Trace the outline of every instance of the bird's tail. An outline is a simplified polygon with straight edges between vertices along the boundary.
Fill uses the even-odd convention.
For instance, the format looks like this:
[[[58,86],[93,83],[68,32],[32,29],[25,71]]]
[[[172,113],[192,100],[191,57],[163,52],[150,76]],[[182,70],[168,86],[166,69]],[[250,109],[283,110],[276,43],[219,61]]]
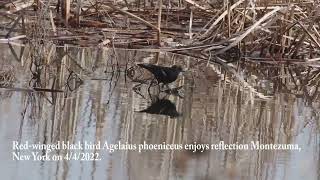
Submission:
[[[140,63],[138,64],[137,65],[144,68],[149,64]]]
[[[154,71],[156,66],[151,64],[150,64],[140,63],[142,64],[137,64],[137,65],[150,71],[151,72],[153,72]]]

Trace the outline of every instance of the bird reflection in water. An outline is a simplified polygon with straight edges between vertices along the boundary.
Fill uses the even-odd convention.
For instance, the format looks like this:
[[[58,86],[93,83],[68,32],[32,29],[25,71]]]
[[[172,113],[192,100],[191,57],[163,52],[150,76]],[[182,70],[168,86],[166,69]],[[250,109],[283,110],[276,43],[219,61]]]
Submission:
[[[176,106],[176,105],[169,100],[167,99],[156,99],[150,106],[143,110],[137,111],[139,112],[151,114],[156,114],[168,116],[171,118],[175,118],[181,116],[181,114],[177,111]]]

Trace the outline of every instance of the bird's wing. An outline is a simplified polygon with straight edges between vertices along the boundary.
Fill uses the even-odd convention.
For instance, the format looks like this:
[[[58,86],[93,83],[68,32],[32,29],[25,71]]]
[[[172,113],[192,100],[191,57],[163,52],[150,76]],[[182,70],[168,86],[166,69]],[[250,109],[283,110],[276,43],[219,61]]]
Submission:
[[[168,76],[168,72],[165,70],[167,69],[161,68],[159,74],[161,74],[161,76],[166,77]]]

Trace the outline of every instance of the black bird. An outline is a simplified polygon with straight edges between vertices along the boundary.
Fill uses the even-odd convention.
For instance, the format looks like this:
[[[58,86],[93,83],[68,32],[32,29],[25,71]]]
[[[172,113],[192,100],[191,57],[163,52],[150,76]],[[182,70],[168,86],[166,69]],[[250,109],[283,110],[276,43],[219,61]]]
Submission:
[[[159,66],[157,65],[149,64],[143,63],[145,64],[138,64],[138,66],[139,66],[146,69],[153,74],[158,83],[168,84],[175,81],[180,73],[181,72],[183,72],[182,68],[180,66],[174,65],[170,67]]]
[[[175,104],[170,101],[171,100],[165,99],[159,99],[154,102],[147,108],[143,110],[137,112],[144,112],[150,114],[154,114],[165,115],[171,117],[171,118],[178,117],[181,115],[179,112],[177,112]]]

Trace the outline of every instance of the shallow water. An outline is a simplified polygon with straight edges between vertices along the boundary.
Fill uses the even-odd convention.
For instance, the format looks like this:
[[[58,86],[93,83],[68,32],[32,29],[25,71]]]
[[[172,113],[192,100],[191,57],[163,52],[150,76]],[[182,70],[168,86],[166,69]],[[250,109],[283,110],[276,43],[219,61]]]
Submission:
[[[209,66],[204,62],[188,57],[175,55],[168,53],[150,53],[139,51],[63,48],[48,47],[41,49],[26,48],[21,59],[14,57],[7,45],[1,45],[1,72],[8,72],[14,79],[0,90],[0,159],[1,179],[23,179],[27,180],[48,179],[116,179],[127,180],[179,179],[218,180],[227,179],[234,180],[243,179],[248,180],[319,179],[320,160],[319,119],[319,102],[316,97],[311,100],[302,95],[297,95],[290,92],[286,93],[275,88],[275,83],[262,79],[257,84],[260,94],[254,92],[248,88],[244,88],[218,65]],[[96,142],[115,144],[119,142],[138,145],[142,143],[157,144],[216,144],[222,141],[228,144],[248,144],[252,141],[258,141],[262,144],[297,144],[302,150],[209,150],[202,153],[193,153],[183,150],[168,150],[144,151],[140,153],[136,150],[117,150],[111,153],[107,150],[55,150],[52,154],[64,155],[75,152],[98,153],[101,160],[93,161],[68,160],[54,161],[21,161],[13,160],[13,152],[30,153],[30,151],[13,150],[13,141],[46,144],[53,144],[64,141],[74,143]],[[139,62],[147,62],[165,65],[180,64],[186,70],[170,88],[182,87],[177,94],[158,93],[158,86],[152,86],[148,92],[149,83],[140,85],[131,79],[149,79],[151,75],[135,66]],[[175,105],[178,117],[138,112],[150,106],[157,98],[166,99]],[[60,90],[65,92],[30,91],[33,87]],[[31,55],[44,50],[49,56],[39,57]],[[270,98],[261,98],[261,94],[270,95]],[[21,49],[16,47],[17,55]],[[70,56],[65,56],[65,52]]]

